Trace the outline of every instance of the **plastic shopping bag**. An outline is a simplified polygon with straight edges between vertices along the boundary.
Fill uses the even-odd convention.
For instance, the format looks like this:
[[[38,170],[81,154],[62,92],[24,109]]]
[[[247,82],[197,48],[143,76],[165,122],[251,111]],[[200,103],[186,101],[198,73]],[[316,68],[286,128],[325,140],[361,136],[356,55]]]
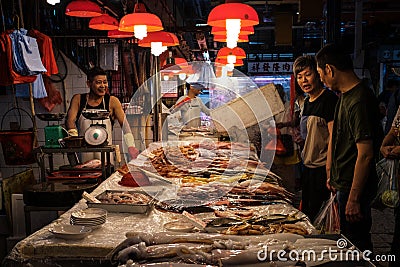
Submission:
[[[376,163],[376,168],[379,179],[378,185],[377,194],[375,198],[372,203],[373,207],[379,209],[383,209],[387,207],[391,208],[395,208],[399,203],[398,177],[398,173],[399,161],[396,159],[389,159],[385,158]]]
[[[336,194],[332,193],[330,199],[325,202],[316,218],[314,222],[314,225],[321,235],[322,234],[339,234],[340,232],[340,220],[337,203],[335,198]]]

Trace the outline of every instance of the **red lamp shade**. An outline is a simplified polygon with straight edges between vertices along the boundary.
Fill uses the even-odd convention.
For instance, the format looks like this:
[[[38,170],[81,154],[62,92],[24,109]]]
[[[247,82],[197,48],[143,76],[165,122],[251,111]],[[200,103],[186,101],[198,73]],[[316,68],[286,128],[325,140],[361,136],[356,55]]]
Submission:
[[[151,47],[151,52],[153,55],[158,56],[164,52],[167,48],[169,46],[175,46],[179,45],[179,41],[175,34],[163,31],[158,31],[156,32],[151,32],[147,34],[147,37],[145,37],[141,40],[138,41],[138,45],[142,47]]]
[[[188,65],[187,61],[184,58],[176,57],[174,59],[176,65],[188,66]],[[161,64],[161,66],[167,65],[167,60],[164,60]]]
[[[114,30],[118,29],[118,24],[119,24],[117,19],[110,16],[111,15],[105,14],[103,14],[100,16],[92,18],[89,22],[89,28],[90,28],[98,30]]]
[[[226,27],[226,19],[241,19],[241,27],[251,26],[256,25],[259,23],[258,15],[256,11],[250,6],[242,3],[226,3],[217,6],[213,8],[209,14],[207,24],[211,26]]]
[[[165,70],[163,69],[170,70],[174,70],[173,67],[174,66],[178,66],[180,70],[179,73],[185,73],[187,74],[192,73],[192,69],[191,67],[186,60],[186,59],[178,57],[176,57],[175,59],[174,57],[175,64],[167,64],[167,60],[164,60],[161,64],[161,70]]]
[[[227,58],[221,58],[217,57],[215,61],[215,63],[221,64],[223,65],[227,65],[228,63],[228,62]],[[243,66],[244,64],[242,59],[236,59],[236,62],[232,65],[237,66]]]
[[[119,31],[117,28],[116,30],[112,30],[108,31],[108,37],[111,38],[133,38],[134,36],[135,35],[131,32],[127,32]]]
[[[158,31],[156,32],[152,32],[148,33],[147,37],[143,38],[143,39],[138,41],[138,45],[142,47],[151,47],[151,43],[154,42],[162,42],[163,47],[164,46],[175,46],[179,45],[179,41],[175,34],[168,32],[162,31]]]
[[[213,40],[219,42],[227,42],[227,39],[226,34],[224,35],[214,35]],[[249,42],[249,40],[248,35],[239,35],[237,42]]]
[[[246,58],[246,54],[244,50],[242,48],[238,47],[236,47],[232,49],[227,47],[224,47],[220,49],[217,54],[217,58],[222,58],[226,59],[227,57],[232,55],[236,56],[237,59],[241,59]]]
[[[226,27],[220,27],[214,26],[213,28],[212,26],[211,34],[216,35],[226,35]],[[240,32],[240,36],[243,35],[255,34],[254,33],[254,27],[252,26],[247,26],[245,27],[241,27]]]
[[[80,17],[95,17],[100,16],[102,15],[102,11],[100,7],[96,4],[88,0],[72,0],[67,6],[65,12],[65,14],[69,16]]]
[[[120,31],[135,32],[135,38],[142,39],[146,36],[147,32],[154,32],[163,30],[162,22],[155,14],[147,13],[143,3],[136,3],[134,13],[128,14],[123,17],[120,21],[119,28]],[[145,33],[140,33],[140,35],[137,34],[138,28],[136,28],[140,26],[146,26]]]

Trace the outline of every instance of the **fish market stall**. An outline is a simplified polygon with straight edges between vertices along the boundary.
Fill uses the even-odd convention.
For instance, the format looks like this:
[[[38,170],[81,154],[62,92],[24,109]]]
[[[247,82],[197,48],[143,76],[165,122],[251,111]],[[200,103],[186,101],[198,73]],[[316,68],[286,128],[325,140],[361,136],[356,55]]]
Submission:
[[[336,245],[336,241],[303,238],[316,233],[314,228],[305,215],[291,205],[291,194],[280,186],[279,178],[270,172],[259,162],[249,146],[237,143],[204,143],[170,142],[166,144],[160,143],[153,143],[135,160],[117,170],[91,193],[85,195],[76,205],[53,222],[34,233],[18,243],[4,261],[5,266],[24,266],[28,264],[35,266],[135,266],[139,264],[170,262],[172,264],[201,264],[231,266],[262,264],[277,260],[276,255],[266,255],[264,248],[289,252],[312,247],[319,251]],[[78,233],[71,233],[70,225],[80,227]]]

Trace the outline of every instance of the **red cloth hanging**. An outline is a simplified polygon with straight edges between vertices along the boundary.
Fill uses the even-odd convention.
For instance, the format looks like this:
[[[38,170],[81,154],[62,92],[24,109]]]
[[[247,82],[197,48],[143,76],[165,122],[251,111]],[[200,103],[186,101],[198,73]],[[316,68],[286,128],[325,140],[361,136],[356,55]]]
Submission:
[[[38,101],[48,112],[52,111],[55,106],[62,103],[63,101],[61,94],[55,87],[51,80],[47,76],[43,76],[43,78],[46,90],[48,96],[47,97],[38,99]]]
[[[28,76],[23,76],[17,73],[13,70],[12,63],[13,58],[12,51],[12,42],[9,35],[12,31],[13,30],[7,31],[0,34],[0,62],[3,62],[0,65],[0,86],[6,86],[14,84],[29,83],[36,81],[36,75]]]

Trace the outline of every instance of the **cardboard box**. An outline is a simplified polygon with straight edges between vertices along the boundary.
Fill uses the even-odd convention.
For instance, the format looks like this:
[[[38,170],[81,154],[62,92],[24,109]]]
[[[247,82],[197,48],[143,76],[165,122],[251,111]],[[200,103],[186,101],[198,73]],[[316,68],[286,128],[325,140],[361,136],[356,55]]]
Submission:
[[[217,132],[226,132],[234,126],[243,129],[254,125],[284,111],[284,105],[274,84],[268,84],[250,92],[227,103],[226,104],[211,110],[211,117],[215,125]]]

